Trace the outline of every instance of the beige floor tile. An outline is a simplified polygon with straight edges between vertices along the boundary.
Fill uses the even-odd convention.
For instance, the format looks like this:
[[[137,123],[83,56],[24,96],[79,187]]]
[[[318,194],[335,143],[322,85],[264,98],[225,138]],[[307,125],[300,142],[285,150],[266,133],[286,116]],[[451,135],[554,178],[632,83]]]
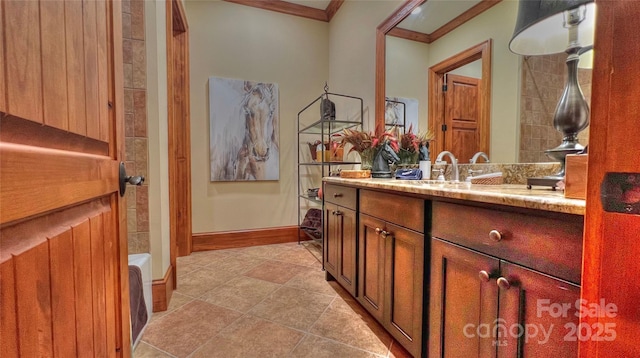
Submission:
[[[251,314],[293,328],[302,330],[306,330],[317,320],[333,299],[333,297],[288,287],[282,287],[270,295],[263,301],[248,312]]]
[[[196,265],[205,266],[217,260],[223,259],[229,256],[232,253],[226,252],[223,250],[213,250],[209,251],[204,251],[194,252],[187,256],[178,257],[177,260],[178,265],[182,264],[189,265],[195,264]]]
[[[246,312],[265,299],[270,294],[279,288],[281,285],[266,281],[243,276],[239,276],[223,285],[201,296],[200,299],[227,308],[236,310],[242,312]]]
[[[299,273],[309,271],[310,268],[303,266],[282,262],[268,260],[263,263],[244,273],[245,276],[251,277],[268,281],[281,284],[284,284]]]
[[[169,305],[166,311],[158,312],[154,312],[152,316],[152,320],[155,320],[177,309],[194,300],[194,298],[189,296],[184,295],[178,292],[174,291],[171,296],[170,300]]]
[[[271,258],[274,260],[286,262],[299,265],[312,267],[316,267],[320,262],[303,247],[298,248],[294,248],[290,250],[287,250]]]
[[[294,350],[290,355],[291,357],[310,358],[338,358],[342,357],[357,358],[379,358],[384,356],[378,355],[368,352],[334,341],[311,335],[307,335],[299,345]]]
[[[230,310],[199,300],[195,300],[155,321],[153,325],[148,326],[142,338],[143,341],[151,345],[178,357],[185,357],[213,337],[221,330],[240,318],[241,313]]]
[[[325,276],[326,273],[320,269],[314,269],[309,271],[300,273],[284,284],[286,286],[301,289],[312,292],[320,293],[333,296],[337,295],[336,290],[326,281]]]
[[[234,273],[235,274],[241,274],[252,269],[257,266],[265,262],[266,259],[254,256],[243,254],[236,254],[234,255],[230,255],[225,258],[221,260],[217,260],[214,262],[206,266],[207,269],[214,270],[222,270]]]
[[[240,357],[283,357],[294,348],[303,337],[304,333],[270,322],[251,316],[245,316],[233,324],[222,331],[193,354],[191,358]]]
[[[237,276],[236,274],[226,271],[218,270],[210,270],[206,268],[202,268],[200,269],[185,275],[180,278],[178,282],[178,286],[176,292],[193,297],[197,297],[227,282]]]
[[[180,262],[177,262],[176,267],[177,265],[176,271],[178,279],[179,279],[184,276],[184,275],[199,269],[203,267],[200,265],[192,264],[188,264]]]
[[[392,338],[370,315],[361,315],[341,309],[336,309],[330,307],[320,317],[309,330],[310,333],[331,339],[380,355],[387,355]]]
[[[406,350],[396,341],[394,339],[394,341],[391,346],[388,358],[412,358],[413,356]]]
[[[295,248],[295,246],[288,244],[274,244],[276,245],[271,245],[255,246],[243,248],[240,252],[247,255],[256,256],[269,259],[274,257],[286,251],[291,250]]]
[[[133,354],[133,358],[171,358],[175,356],[166,353],[161,351],[143,342],[139,342]]]

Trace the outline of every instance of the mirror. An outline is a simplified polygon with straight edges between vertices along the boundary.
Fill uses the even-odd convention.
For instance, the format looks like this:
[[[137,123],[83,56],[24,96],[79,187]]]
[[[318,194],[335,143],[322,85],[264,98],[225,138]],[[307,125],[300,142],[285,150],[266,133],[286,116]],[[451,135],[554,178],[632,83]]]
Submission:
[[[377,84],[376,105],[386,97],[416,99],[418,103],[418,121],[420,130],[424,130],[428,125],[437,133],[442,130],[431,123],[435,109],[430,107],[429,69],[451,57],[491,39],[490,80],[491,89],[488,100],[489,116],[487,135],[487,151],[492,162],[499,163],[530,162],[551,162],[543,152],[558,145],[563,137],[552,125],[554,111],[565,85],[566,54],[525,57],[511,53],[507,47],[515,26],[518,7],[518,1],[490,1],[468,0],[455,1],[429,0],[421,4],[417,1],[409,1],[377,28],[380,32],[378,42],[385,51],[379,55],[377,60],[385,65],[377,67],[377,77],[384,77]],[[588,102],[590,98],[591,69],[581,69],[579,75],[581,87]],[[588,129],[580,133],[580,143],[586,146],[588,138]],[[469,160],[454,152],[461,164]],[[422,10],[419,14],[409,14],[417,6]],[[379,117],[377,109],[377,121],[385,119]],[[438,150],[433,150],[431,155],[436,155]],[[474,66],[482,67],[481,61]],[[436,141],[434,148],[439,148]]]

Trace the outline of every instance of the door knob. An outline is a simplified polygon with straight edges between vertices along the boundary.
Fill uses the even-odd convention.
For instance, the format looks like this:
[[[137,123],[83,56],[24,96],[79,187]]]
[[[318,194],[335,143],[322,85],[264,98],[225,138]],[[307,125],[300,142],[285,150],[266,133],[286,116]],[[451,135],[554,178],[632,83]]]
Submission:
[[[121,162],[119,168],[119,192],[121,197],[123,197],[125,193],[127,184],[135,185],[140,187],[146,178],[143,176],[131,176],[127,175],[124,162]]]

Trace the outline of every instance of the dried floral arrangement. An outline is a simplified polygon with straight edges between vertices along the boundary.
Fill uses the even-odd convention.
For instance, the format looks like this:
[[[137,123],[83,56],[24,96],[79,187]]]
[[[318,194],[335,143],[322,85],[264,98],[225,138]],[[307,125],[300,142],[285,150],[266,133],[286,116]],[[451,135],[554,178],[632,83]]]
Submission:
[[[354,151],[361,153],[372,148],[376,148],[378,145],[388,141],[391,147],[395,152],[399,151],[399,145],[395,127],[376,136],[374,133],[349,129],[344,129],[340,136],[339,142],[343,145],[349,143],[352,147],[349,152]]]

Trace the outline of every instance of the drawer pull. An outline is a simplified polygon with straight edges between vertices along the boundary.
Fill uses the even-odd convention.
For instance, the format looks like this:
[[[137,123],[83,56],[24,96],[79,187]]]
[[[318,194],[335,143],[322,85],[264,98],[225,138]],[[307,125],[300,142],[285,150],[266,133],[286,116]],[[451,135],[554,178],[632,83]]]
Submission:
[[[489,234],[490,239],[497,242],[502,240],[502,234],[500,231],[496,230],[491,230]]]
[[[490,275],[487,271],[483,270],[479,271],[479,277],[481,281],[485,282],[489,282],[490,280]]]
[[[341,211],[337,210],[338,211],[334,211],[334,215],[339,216],[343,215],[343,213]]]
[[[501,277],[497,279],[497,284],[499,288],[504,289],[506,290],[510,288],[511,285],[507,279],[503,277]]]
[[[338,198],[343,196],[343,194],[341,193],[334,193],[333,196],[334,198]]]

